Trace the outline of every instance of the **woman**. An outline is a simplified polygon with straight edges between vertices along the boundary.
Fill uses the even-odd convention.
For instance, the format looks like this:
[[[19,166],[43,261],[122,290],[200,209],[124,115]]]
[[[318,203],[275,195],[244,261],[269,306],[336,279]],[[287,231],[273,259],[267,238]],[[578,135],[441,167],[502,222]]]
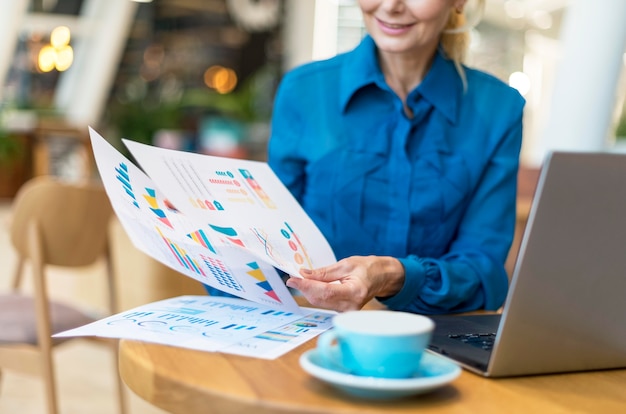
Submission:
[[[358,309],[375,297],[390,309],[422,313],[447,313],[501,307],[509,285],[504,263],[513,238],[515,219],[516,178],[522,133],[523,98],[513,89],[488,74],[461,66],[468,41],[463,12],[467,0],[358,0],[368,34],[354,50],[325,61],[308,63],[285,74],[276,96],[269,149],[269,164],[326,236],[339,261],[327,267],[301,271],[302,278],[289,278],[287,285],[300,291],[312,305],[342,311]]]

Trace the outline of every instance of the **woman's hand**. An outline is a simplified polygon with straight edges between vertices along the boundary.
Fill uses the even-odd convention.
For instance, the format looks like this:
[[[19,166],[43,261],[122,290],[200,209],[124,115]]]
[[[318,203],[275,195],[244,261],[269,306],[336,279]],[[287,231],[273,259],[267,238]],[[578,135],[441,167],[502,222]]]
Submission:
[[[289,278],[286,283],[290,288],[298,289],[313,306],[339,311],[358,310],[375,297],[383,297],[395,295],[402,288],[404,281],[404,269],[400,261],[392,257],[370,256],[351,256],[329,266],[311,270],[302,268],[300,272],[302,279],[293,277]]]

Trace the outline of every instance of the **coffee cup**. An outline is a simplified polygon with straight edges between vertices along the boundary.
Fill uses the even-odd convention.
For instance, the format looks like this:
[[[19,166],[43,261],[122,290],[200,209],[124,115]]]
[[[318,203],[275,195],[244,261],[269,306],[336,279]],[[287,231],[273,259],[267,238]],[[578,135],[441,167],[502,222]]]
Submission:
[[[361,310],[344,312],[333,317],[333,328],[321,334],[318,338],[318,351],[320,356],[327,364],[355,375],[385,378],[410,378],[418,372],[422,355],[431,338],[435,323],[426,316],[405,312],[385,310]]]

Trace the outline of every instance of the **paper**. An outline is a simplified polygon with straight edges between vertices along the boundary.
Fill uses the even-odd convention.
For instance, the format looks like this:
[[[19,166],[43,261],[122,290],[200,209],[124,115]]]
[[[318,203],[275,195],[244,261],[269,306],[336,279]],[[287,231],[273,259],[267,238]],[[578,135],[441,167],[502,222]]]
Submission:
[[[267,358],[277,357],[328,328],[332,312],[315,311],[299,307],[276,269],[297,277],[300,267],[313,268],[336,262],[335,256],[323,235],[266,163],[216,157],[158,148],[123,140],[144,171],[133,164],[94,130],[89,128],[95,159],[103,184],[119,221],[136,247],[159,262],[205,284],[241,298],[183,297],[146,305],[61,334],[56,336],[80,336],[89,335],[142,340],[210,351],[220,351]]]
[[[122,140],[142,168],[159,186],[171,203],[194,222],[208,224],[204,230],[225,243],[244,248],[251,254],[293,276],[298,276],[300,267],[313,268],[335,263],[336,259],[328,243],[317,227],[266,163],[254,161],[232,159],[171,150],[150,146],[132,141]]]
[[[301,308],[302,314],[282,311],[266,306],[235,298],[203,296],[182,296],[148,304],[114,315],[81,327],[54,335],[54,337],[87,336],[134,339],[204,351],[218,351],[268,359],[274,359],[319,334],[330,327],[334,312]]]
[[[299,312],[299,308],[274,267],[278,268],[289,274],[296,275],[300,266],[317,267],[334,262],[335,258],[325,238],[291,195],[265,163],[216,157],[162,149],[127,141],[125,143],[150,177],[133,164],[95,131],[89,130],[97,166],[105,188],[120,222],[136,247],[160,262],[207,285],[242,298],[294,312]]]

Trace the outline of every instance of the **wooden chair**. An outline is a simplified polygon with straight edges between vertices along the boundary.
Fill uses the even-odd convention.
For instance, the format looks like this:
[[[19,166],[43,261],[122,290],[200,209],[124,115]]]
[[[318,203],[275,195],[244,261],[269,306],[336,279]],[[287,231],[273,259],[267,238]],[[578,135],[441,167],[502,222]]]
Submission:
[[[109,311],[114,314],[117,310],[113,273],[108,256],[108,227],[112,214],[112,208],[103,187],[95,183],[71,184],[43,175],[30,180],[21,187],[13,202],[9,228],[11,241],[18,255],[18,264],[12,292],[0,296],[0,369],[15,370],[25,373],[41,375],[45,381],[46,399],[49,414],[58,414],[58,408],[53,355],[53,348],[74,338],[51,338],[53,334],[91,322],[95,319],[77,307],[52,299],[48,293],[48,283],[52,272],[46,272],[49,266],[76,267],[86,267],[104,256],[107,269]],[[80,337],[83,339],[95,339],[114,346],[115,358],[114,374],[118,384],[120,413],[125,413],[124,388],[117,370],[117,341],[105,339]],[[30,263],[32,270],[32,293],[22,293],[20,287],[24,262]],[[71,272],[79,277],[80,272]]]

